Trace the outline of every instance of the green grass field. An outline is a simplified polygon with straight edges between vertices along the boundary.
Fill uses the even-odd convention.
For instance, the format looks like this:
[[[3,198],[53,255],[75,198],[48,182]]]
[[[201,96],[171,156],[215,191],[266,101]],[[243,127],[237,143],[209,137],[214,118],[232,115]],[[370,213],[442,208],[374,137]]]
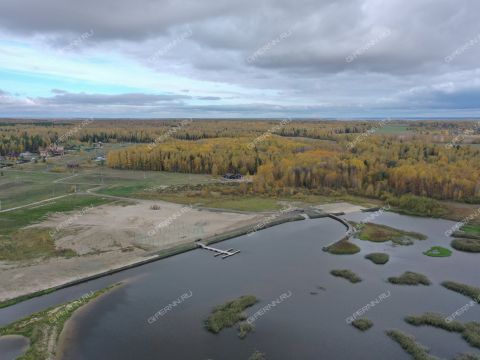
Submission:
[[[55,173],[35,172],[30,172],[18,170],[7,170],[3,169],[3,176],[0,176],[0,192],[1,210],[15,207],[61,195],[68,193],[69,188],[64,184],[58,184],[53,182],[69,175]]]

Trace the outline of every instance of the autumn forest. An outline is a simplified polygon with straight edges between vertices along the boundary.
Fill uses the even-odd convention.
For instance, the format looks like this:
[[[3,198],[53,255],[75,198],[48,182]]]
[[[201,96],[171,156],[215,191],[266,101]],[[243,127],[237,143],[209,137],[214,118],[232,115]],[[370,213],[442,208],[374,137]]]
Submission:
[[[129,145],[108,152],[105,165],[114,168],[220,175],[233,173],[251,176],[250,191],[261,194],[287,194],[299,188],[319,194],[338,192],[383,199],[389,196],[409,194],[437,199],[480,203],[480,128],[476,122],[417,121],[292,121],[270,120],[266,121],[176,120],[169,121],[125,120],[121,121],[95,120],[83,126],[79,121],[38,122],[4,120],[0,125],[0,155],[4,158],[12,158],[25,151],[37,152],[44,147],[61,141],[66,148],[97,143],[125,143]]]

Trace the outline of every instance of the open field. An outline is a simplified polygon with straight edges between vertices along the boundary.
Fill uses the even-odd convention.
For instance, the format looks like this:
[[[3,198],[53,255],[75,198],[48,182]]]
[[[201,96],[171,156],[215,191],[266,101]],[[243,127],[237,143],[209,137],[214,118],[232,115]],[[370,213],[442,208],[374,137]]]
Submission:
[[[156,252],[182,244],[192,243],[196,240],[249,225],[254,226],[263,218],[255,215],[220,212],[212,212],[160,201],[138,200],[128,202],[92,196],[73,196],[78,202],[69,202],[63,199],[57,200],[56,204],[34,209],[19,210],[1,215],[8,226],[4,228],[13,232],[30,230],[37,235],[33,238],[32,250],[25,254],[25,247],[14,251],[9,247],[8,232],[2,240],[5,259],[24,260],[20,262],[4,261],[0,263],[0,281],[3,286],[1,300],[51,287],[113,268],[123,266],[147,258]],[[85,211],[79,213],[78,206],[86,206]],[[30,221],[32,215],[38,221],[34,223]],[[46,237],[42,243],[37,236]],[[54,240],[47,235],[53,232]],[[63,256],[66,250],[70,258]],[[70,211],[76,207],[77,211]],[[155,205],[156,210],[151,209]]]

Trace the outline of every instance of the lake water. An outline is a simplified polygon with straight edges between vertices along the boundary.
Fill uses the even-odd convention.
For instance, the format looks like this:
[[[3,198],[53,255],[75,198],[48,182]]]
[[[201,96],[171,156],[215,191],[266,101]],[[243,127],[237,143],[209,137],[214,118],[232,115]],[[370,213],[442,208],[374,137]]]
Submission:
[[[322,247],[343,237],[345,232],[344,226],[330,218],[300,221],[285,224],[217,244],[222,249],[237,248],[241,253],[224,260],[204,250],[196,250],[50,294],[0,311],[0,323],[4,324],[50,306],[78,298],[90,291],[127,279],[124,285],[87,306],[72,318],[73,325],[64,337],[64,359],[182,359],[247,360],[256,349],[266,354],[267,359],[410,359],[399,346],[385,335],[385,330],[397,328],[414,335],[418,341],[431,349],[431,354],[449,360],[460,353],[480,353],[462,340],[460,335],[429,327],[417,328],[406,324],[402,319],[408,315],[419,315],[428,311],[450,314],[468,303],[470,299],[443,288],[438,283],[449,279],[480,287],[480,255],[456,252],[449,258],[430,258],[421,253],[434,245],[449,246],[450,240],[443,234],[455,223],[442,220],[409,217],[385,212],[375,222],[428,235],[428,240],[415,242],[414,246],[394,247],[387,243],[379,244],[355,240],[363,248],[361,253],[351,256],[337,256],[323,252]],[[292,294],[255,321],[255,331],[241,341],[235,328],[228,329],[215,336],[204,329],[204,322],[214,306],[246,294],[255,295],[261,302],[245,311],[251,315],[285,293]],[[373,328],[364,334],[346,323],[346,318],[385,292],[391,294],[364,315],[375,323]],[[401,275],[405,270],[426,274],[434,284],[430,286],[395,286],[386,282],[387,277]],[[329,274],[331,269],[350,269],[364,279],[360,284],[353,284]],[[381,251],[390,254],[390,262],[383,266],[378,266],[363,258],[366,253]],[[192,295],[150,324],[147,319],[186,293]],[[480,307],[476,306],[461,316],[459,321],[480,321]],[[370,214],[356,213],[345,217],[358,222]]]
[[[22,336],[4,336],[0,338],[0,358],[3,360],[13,360],[20,356],[27,350],[29,343],[28,339]]]

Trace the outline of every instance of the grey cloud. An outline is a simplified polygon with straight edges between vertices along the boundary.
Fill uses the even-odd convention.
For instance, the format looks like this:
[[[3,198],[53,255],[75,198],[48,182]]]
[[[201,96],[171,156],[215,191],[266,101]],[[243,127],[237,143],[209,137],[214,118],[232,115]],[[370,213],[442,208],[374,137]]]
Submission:
[[[44,97],[36,98],[35,101],[42,104],[67,105],[75,104],[82,105],[134,105],[138,106],[153,105],[161,103],[190,99],[190,96],[169,94],[164,95],[133,93],[120,94],[116,95],[101,94],[71,93],[60,90],[51,90],[55,95],[51,97]]]
[[[213,96],[199,96],[201,97],[197,97],[197,99],[202,100],[219,100],[223,99],[221,97]]]
[[[290,104],[311,104],[316,110],[309,110],[311,115],[328,110],[340,113],[361,112],[365,110],[402,112],[402,108],[458,109],[475,110],[475,102],[478,98],[474,83],[479,76],[478,67],[480,44],[472,46],[458,54],[453,61],[446,63],[445,58],[459,49],[480,33],[477,16],[480,11],[480,3],[476,0],[388,0],[247,0],[234,2],[226,0],[208,1],[165,1],[139,0],[134,3],[126,0],[87,0],[80,2],[60,0],[5,0],[0,3],[0,28],[18,38],[42,36],[54,47],[63,46],[83,33],[93,30],[94,35],[74,48],[71,52],[90,47],[95,51],[112,50],[155,71],[180,75],[188,78],[237,86],[246,91],[215,96],[202,96],[191,91],[188,95],[123,94],[119,95],[85,94],[54,90],[53,96],[32,99],[33,103],[51,110],[53,106],[72,105],[96,107],[102,105],[112,107],[126,105],[132,112],[145,111],[161,114],[168,111],[216,114],[244,114],[253,109],[259,97],[271,105],[282,104],[304,116],[307,112]],[[452,83],[461,82],[453,91],[436,90],[435,85],[444,81],[445,76]],[[229,107],[220,103],[229,96],[247,104]],[[219,101],[216,105],[190,106],[190,100],[206,100]],[[192,30],[191,36],[170,46],[187,28]],[[268,114],[272,111],[268,105],[257,105],[258,112]],[[369,46],[386,29],[391,35]],[[408,94],[407,89],[424,88],[420,93]],[[246,60],[260,50],[264,48],[254,61]],[[291,35],[276,42],[282,34],[290,31]],[[161,54],[152,62],[145,61],[156,54]],[[357,54],[352,62],[345,61],[352,54]]]

